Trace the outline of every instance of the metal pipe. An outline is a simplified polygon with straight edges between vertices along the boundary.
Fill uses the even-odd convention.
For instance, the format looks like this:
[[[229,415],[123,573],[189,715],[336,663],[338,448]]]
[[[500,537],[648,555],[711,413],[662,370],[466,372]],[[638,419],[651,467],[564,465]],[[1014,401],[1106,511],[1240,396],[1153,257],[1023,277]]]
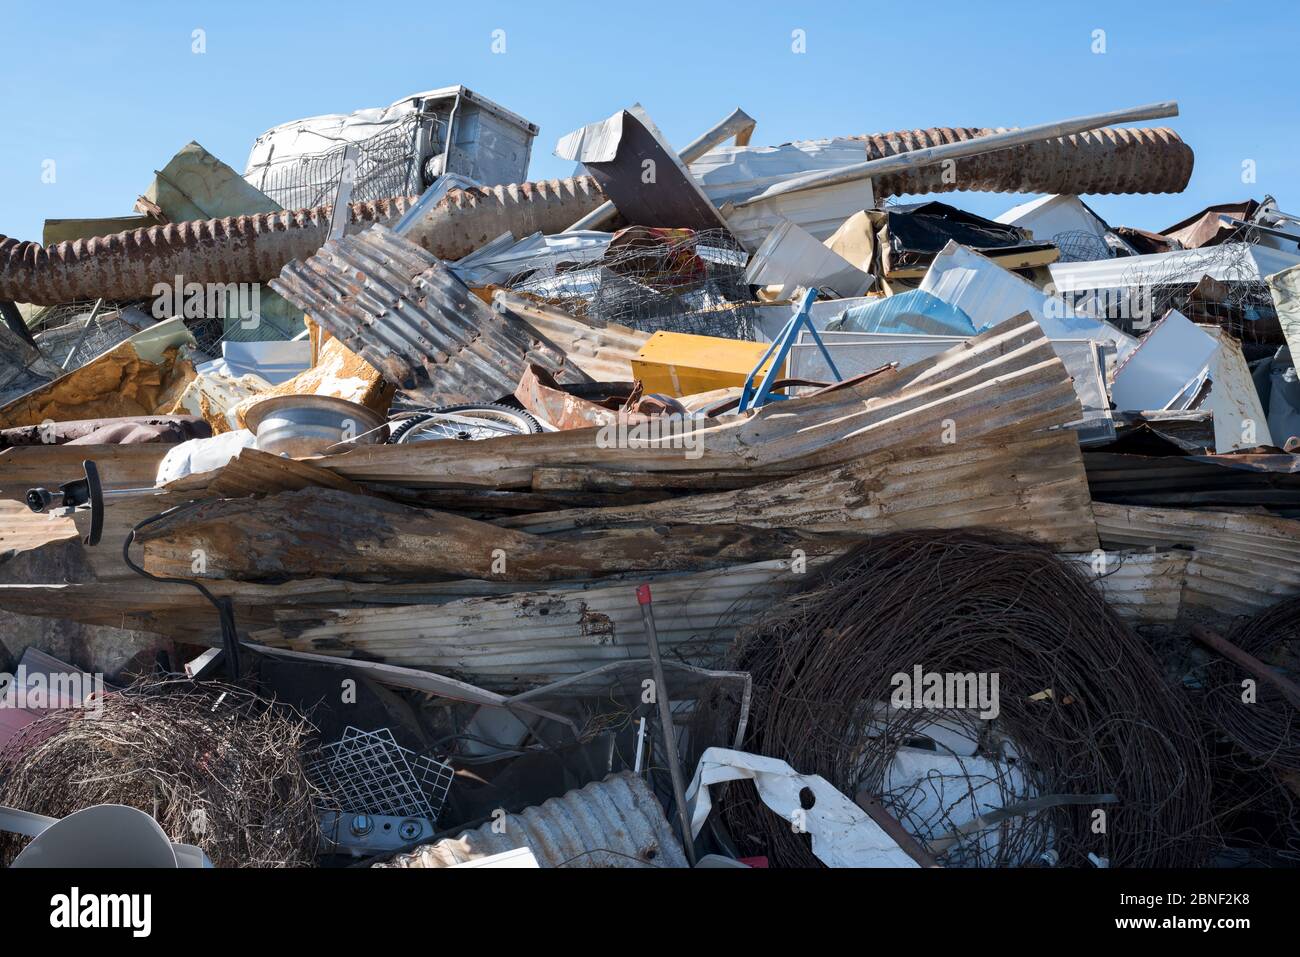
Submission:
[[[652,606],[651,588],[647,583],[637,587],[636,592],[642,615],[655,685],[654,694],[658,707],[661,729],[665,746],[665,755],[669,765],[683,848],[692,867],[696,864],[692,830],[685,795],[684,777],[679,758],[671,708]]]
[[[61,368],[66,371],[84,343],[88,335],[91,326],[96,320],[103,302],[103,297],[97,299],[79,334],[78,338],[62,364]]]
[[[1300,711],[1300,686],[1275,670],[1270,668],[1253,655],[1203,625],[1193,625],[1190,630],[1192,636],[1218,653],[1262,681],[1271,685],[1279,691],[1293,707]]]
[[[155,282],[173,282],[176,274],[195,282],[264,282],[277,275],[286,262],[311,256],[326,240],[331,209],[327,207],[158,226],[48,246],[0,236],[0,308],[7,299],[46,306],[88,299],[124,300],[149,298]],[[875,175],[872,183],[877,197],[957,190],[1010,192],[1102,194],[1182,191],[1193,168],[1193,152],[1169,129],[1102,129],[972,156],[962,161],[960,182],[953,182],[934,165]],[[449,191],[407,237],[442,259],[458,259],[507,231],[520,235],[561,232],[607,200],[589,177]],[[932,128],[861,137],[868,159],[890,157],[976,139],[1000,131],[978,128]],[[351,205],[350,221],[354,231],[372,222],[391,222],[417,202],[412,196]]]
[[[186,282],[211,283],[264,282],[278,275],[286,262],[311,256],[327,239],[333,207],[326,207],[157,226],[48,246],[0,236],[0,298],[49,306],[84,299],[128,300],[149,298],[156,282],[172,283],[178,274]],[[537,231],[553,234],[606,199],[589,177],[450,191],[433,209],[413,223],[407,237],[440,258],[456,260],[507,230],[522,236]],[[416,203],[416,196],[350,204],[350,232],[376,222],[390,223]]]
[[[678,154],[683,163],[688,165],[733,136],[738,146],[747,145],[757,122],[741,109],[737,107],[732,113],[686,146]],[[566,231],[601,229],[616,217],[618,212],[613,202],[607,201],[598,208],[569,226]]]
[[[958,142],[912,150],[838,169],[819,171],[776,184],[761,194],[735,205],[742,208],[780,195],[855,182],[883,175],[916,169],[955,159],[1087,132],[1113,124],[1174,116],[1178,115],[1178,106],[1174,100],[1127,109],[1058,121],[1017,129],[995,132]]]

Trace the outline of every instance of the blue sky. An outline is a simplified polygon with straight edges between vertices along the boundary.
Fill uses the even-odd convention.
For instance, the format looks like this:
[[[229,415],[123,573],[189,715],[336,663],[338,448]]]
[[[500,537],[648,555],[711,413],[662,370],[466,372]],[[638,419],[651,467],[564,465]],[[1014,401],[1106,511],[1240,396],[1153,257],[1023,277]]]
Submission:
[[[444,3],[229,2],[37,3],[3,0],[0,91],[5,126],[0,137],[0,234],[38,240],[44,218],[127,215],[156,170],[192,138],[241,171],[255,136],[273,125],[299,117],[385,105],[409,93],[462,82],[539,124],[531,177],[569,176],[573,165],[550,154],[559,135],[639,100],[672,142],[680,146],[739,105],[758,120],[755,144],[941,125],[1025,125],[1168,99],[1179,100],[1182,116],[1167,121],[1196,151],[1195,171],[1189,189],[1180,195],[1096,197],[1089,203],[1112,223],[1162,229],[1207,204],[1273,193],[1288,212],[1299,210],[1300,134],[1294,67],[1300,39],[1300,5],[1293,1],[1111,2],[735,3],[618,2]],[[974,212],[992,216],[1019,201],[1013,196],[957,193],[954,202]],[[805,30],[807,52],[791,53],[791,32]],[[192,30],[205,30],[206,53],[192,53]],[[1257,183],[1242,183],[1242,161],[1254,160]],[[506,53],[492,53],[492,31],[505,30]],[[1105,30],[1106,53],[1092,53],[1093,30]],[[42,162],[56,161],[56,182],[42,183]]]

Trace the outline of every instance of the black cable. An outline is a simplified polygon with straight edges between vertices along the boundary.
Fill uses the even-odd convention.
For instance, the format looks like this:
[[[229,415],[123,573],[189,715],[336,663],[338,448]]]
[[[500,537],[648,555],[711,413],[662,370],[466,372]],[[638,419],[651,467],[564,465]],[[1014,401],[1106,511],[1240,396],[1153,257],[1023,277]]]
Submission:
[[[200,501],[190,501],[143,519],[132,528],[124,542],[122,551],[124,563],[134,572],[152,581],[163,583],[187,585],[199,591],[216,609],[222,636],[222,644],[226,657],[227,673],[232,681],[238,681],[240,673],[239,641],[233,607],[233,603],[229,597],[214,596],[200,581],[182,578],[158,576],[148,572],[132,561],[129,552],[139,530],[164,518],[193,508],[204,503]]]

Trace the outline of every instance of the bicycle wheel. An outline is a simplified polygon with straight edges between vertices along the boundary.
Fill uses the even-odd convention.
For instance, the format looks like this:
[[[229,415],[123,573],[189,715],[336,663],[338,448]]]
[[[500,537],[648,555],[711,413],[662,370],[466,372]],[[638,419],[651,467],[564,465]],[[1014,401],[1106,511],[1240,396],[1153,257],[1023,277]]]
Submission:
[[[536,434],[542,431],[540,423],[527,412],[497,403],[440,407],[416,413],[392,427],[389,442],[393,444],[444,440],[475,441],[507,435]]]

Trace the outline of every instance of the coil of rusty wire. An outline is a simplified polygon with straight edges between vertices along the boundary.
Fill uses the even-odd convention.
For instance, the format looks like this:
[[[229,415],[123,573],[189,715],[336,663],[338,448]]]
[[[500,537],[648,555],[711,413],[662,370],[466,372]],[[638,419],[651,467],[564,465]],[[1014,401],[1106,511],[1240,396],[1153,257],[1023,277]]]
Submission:
[[[947,866],[1002,866],[1057,862],[1064,866],[1191,866],[1203,861],[1213,842],[1206,751],[1182,691],[1169,685],[1145,645],[1116,615],[1084,573],[1037,544],[1004,536],[960,531],[899,533],[876,537],[818,572],[786,601],[742,629],[728,667],[753,673],[755,695],[747,750],[785,759],[801,772],[820,774],[851,798],[863,791],[881,798],[885,806]],[[748,784],[730,784],[722,801],[724,820],[742,852],[768,855],[776,866],[818,866],[809,839],[758,802]],[[972,711],[930,711],[889,706],[896,676],[920,665],[928,672],[998,674],[999,714],[984,721]],[[963,834],[958,829],[974,815],[1037,798],[1048,805]],[[935,770],[908,778],[895,764],[900,755],[918,758],[917,745],[936,748]],[[1082,796],[1105,796],[1105,803],[1073,803]]]
[[[183,678],[145,678],[123,692],[107,691],[98,706],[54,709],[20,730],[0,751],[0,804],[60,818],[88,806],[109,803],[129,805],[154,816],[169,838],[202,847],[216,867],[299,867],[313,864],[320,836],[312,787],[302,767],[302,749],[315,729],[301,714],[238,687],[216,682],[196,683]],[[0,837],[0,860],[11,861],[28,841],[8,833]]]
[[[1215,656],[1205,674],[1205,707],[1212,723],[1250,756],[1278,771],[1300,773],[1300,713],[1275,685],[1260,680],[1223,658]],[[1225,636],[1229,642],[1258,659],[1267,666],[1279,668],[1293,676],[1300,672],[1300,598],[1279,603],[1240,623]],[[1244,681],[1251,681],[1251,693],[1247,693]]]

